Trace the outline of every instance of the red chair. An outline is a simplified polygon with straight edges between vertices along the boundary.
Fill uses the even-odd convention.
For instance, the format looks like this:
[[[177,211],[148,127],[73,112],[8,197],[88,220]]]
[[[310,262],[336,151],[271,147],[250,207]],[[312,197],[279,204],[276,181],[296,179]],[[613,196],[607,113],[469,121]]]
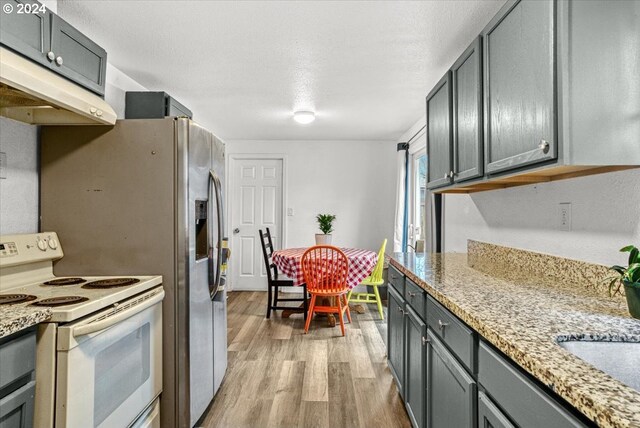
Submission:
[[[331,246],[316,246],[308,249],[302,256],[301,265],[307,287],[307,292],[312,296],[305,325],[305,333],[307,333],[314,313],[338,314],[343,337],[345,333],[343,316],[345,312],[350,323],[351,319],[346,295],[350,289],[347,283],[347,277],[349,265],[347,256],[338,248]],[[333,302],[336,306],[322,306],[316,305],[316,297],[326,298]]]

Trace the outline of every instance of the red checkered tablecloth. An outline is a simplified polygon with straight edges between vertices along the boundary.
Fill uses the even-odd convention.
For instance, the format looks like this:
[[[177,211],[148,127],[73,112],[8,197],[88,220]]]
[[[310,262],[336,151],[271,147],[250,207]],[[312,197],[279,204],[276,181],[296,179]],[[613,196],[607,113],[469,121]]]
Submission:
[[[347,279],[350,289],[361,283],[362,280],[371,274],[377,262],[377,255],[374,251],[351,248],[339,248],[344,252],[348,259],[349,263],[349,269]],[[304,279],[301,263],[302,255],[309,248],[293,248],[275,251],[272,256],[272,261],[277,267],[279,271],[294,281],[294,285],[303,285]]]

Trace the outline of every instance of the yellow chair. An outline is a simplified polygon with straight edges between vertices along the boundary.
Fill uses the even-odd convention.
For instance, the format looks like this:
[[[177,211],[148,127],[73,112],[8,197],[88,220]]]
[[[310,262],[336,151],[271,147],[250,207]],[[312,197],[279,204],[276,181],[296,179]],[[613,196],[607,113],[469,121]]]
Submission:
[[[384,319],[382,304],[378,288],[379,286],[384,284],[383,274],[383,270],[387,240],[386,238],[383,242],[378,254],[377,263],[371,275],[364,279],[361,283],[361,285],[372,286],[374,293],[363,292],[354,294],[352,299],[353,290],[349,291],[347,298],[347,304],[352,302],[357,303],[376,303],[381,319]]]

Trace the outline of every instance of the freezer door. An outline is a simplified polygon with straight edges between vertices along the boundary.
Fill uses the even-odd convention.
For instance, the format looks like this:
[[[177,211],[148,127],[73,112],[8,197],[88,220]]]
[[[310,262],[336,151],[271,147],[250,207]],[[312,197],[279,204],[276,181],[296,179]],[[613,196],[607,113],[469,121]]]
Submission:
[[[179,126],[188,126],[187,152],[188,156],[188,199],[187,203],[188,255],[188,278],[187,282],[189,331],[189,382],[190,426],[194,426],[213,398],[213,308],[209,285],[209,272],[210,260],[209,237],[211,230],[217,228],[217,219],[211,216],[211,206],[209,182],[211,166],[212,134],[195,123],[184,119],[178,119]]]

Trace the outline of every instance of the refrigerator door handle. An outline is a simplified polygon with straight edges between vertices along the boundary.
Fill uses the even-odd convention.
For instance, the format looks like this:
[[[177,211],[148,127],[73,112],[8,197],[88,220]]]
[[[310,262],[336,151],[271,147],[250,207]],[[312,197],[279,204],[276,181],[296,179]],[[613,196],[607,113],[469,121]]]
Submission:
[[[213,242],[212,232],[209,235],[209,250],[208,254],[209,274],[209,288],[211,300],[213,300],[218,291],[221,284],[222,253],[223,217],[221,183],[218,177],[214,171],[210,169],[209,174],[209,199],[211,202],[215,198],[216,211],[211,213],[216,216],[216,224],[211,226],[211,231],[215,226],[217,233],[217,242]],[[214,251],[216,252],[215,265],[214,264]],[[214,216],[209,216],[210,219]],[[211,193],[213,189],[213,196]]]

